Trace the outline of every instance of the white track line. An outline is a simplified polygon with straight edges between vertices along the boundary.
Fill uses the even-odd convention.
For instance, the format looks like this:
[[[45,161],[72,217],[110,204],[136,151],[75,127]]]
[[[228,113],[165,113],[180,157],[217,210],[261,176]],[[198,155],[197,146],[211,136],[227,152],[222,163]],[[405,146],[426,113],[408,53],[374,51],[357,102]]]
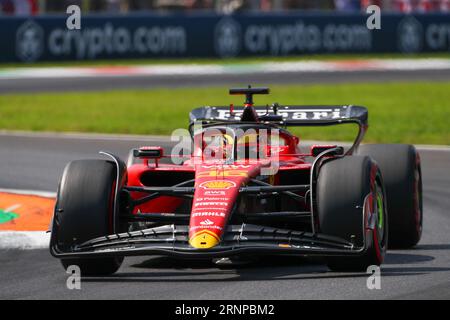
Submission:
[[[424,59],[377,59],[355,60],[322,61],[318,60],[281,62],[270,62],[228,65],[220,64],[183,64],[163,65],[111,66],[77,67],[46,67],[6,69],[0,70],[0,80],[19,79],[67,78],[79,78],[100,77],[104,78],[113,77],[140,76],[172,76],[183,75],[187,76],[202,75],[241,74],[256,74],[286,72],[340,72],[363,71],[386,71],[439,70],[450,69],[450,60],[441,58],[426,58]]]
[[[38,132],[18,131],[0,130],[0,136],[22,137],[29,138],[46,138],[69,139],[92,140],[117,141],[141,141],[146,142],[153,141],[170,142],[171,140],[170,136],[148,135],[138,135],[116,134],[88,133],[64,132]]]
[[[307,146],[317,144],[322,144],[337,145],[345,147],[350,147],[352,144],[352,142],[332,141],[327,141],[307,140],[301,140],[300,143],[300,148],[303,144]],[[416,149],[420,151],[420,150],[427,151],[437,151],[450,152],[450,146],[446,145],[429,145],[415,144]],[[364,144],[374,144],[372,143],[361,143]]]
[[[450,152],[450,146],[440,145],[416,145],[414,146],[418,149],[416,150],[433,151],[439,151]]]
[[[0,231],[0,249],[19,249],[24,250],[49,248],[50,234],[44,231]]]
[[[17,204],[13,205],[3,210],[3,212],[8,213],[9,213],[19,208],[20,206],[21,208],[21,204]]]
[[[0,188],[0,192],[15,194],[23,195],[27,195],[38,196],[48,198],[55,198],[56,196],[56,192],[41,191],[35,190],[10,189],[6,188]]]

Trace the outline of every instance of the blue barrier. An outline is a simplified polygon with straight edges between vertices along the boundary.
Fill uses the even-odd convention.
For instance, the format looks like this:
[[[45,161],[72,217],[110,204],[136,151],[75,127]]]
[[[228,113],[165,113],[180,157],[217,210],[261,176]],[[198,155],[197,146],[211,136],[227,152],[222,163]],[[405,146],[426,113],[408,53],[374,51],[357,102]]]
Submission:
[[[48,16],[32,18],[0,18],[0,62],[37,61],[47,61],[167,57],[225,57],[248,56],[273,56],[307,54],[338,53],[448,52],[450,48],[450,14],[428,14],[409,16],[389,14],[381,14],[381,30],[369,30],[366,26],[367,16],[362,14],[341,14],[273,13],[271,14],[242,14],[230,16],[208,15],[170,15],[166,16],[150,15],[106,16],[102,15],[81,17],[81,30],[67,30],[66,25],[66,16]]]

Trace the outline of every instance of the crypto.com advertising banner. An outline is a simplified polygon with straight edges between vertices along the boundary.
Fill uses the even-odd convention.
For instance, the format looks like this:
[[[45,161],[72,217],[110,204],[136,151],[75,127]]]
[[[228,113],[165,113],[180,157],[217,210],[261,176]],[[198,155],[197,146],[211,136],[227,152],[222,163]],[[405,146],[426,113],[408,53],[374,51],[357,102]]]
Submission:
[[[263,55],[270,56],[301,54],[334,53],[403,52],[408,53],[450,51],[450,14],[399,15],[381,14],[381,29],[369,30],[366,25],[368,16],[363,14],[307,14],[291,13],[259,15],[244,14],[229,16],[207,15],[190,15],[158,16],[152,15],[120,16],[81,16],[81,30],[68,30],[66,26],[67,16],[24,18],[0,18],[0,61],[25,61],[106,59],[168,57],[226,57]]]

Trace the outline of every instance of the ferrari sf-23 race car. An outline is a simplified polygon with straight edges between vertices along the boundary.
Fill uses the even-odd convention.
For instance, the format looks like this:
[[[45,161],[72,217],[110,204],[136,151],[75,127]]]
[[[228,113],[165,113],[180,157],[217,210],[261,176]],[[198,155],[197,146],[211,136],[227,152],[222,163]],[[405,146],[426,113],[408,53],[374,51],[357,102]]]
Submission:
[[[332,106],[293,106],[289,105],[253,106],[253,94],[269,94],[269,88],[230,89],[230,94],[243,94],[246,98],[244,106],[201,107],[190,112],[191,153],[165,155],[162,146],[133,148],[128,164],[109,152],[102,152],[108,159],[71,161],[65,168],[58,190],[51,230],[50,251],[65,266],[78,265],[85,276],[112,274],[118,270],[125,256],[164,255],[179,258],[214,260],[248,258],[264,255],[320,256],[333,271],[366,271],[368,266],[382,264],[388,246],[405,248],[413,246],[420,240],[422,229],[422,180],[419,154],[412,145],[388,144],[359,145],[368,127],[368,112],[366,108],[352,105]],[[357,124],[359,131],[352,146],[346,148],[336,145],[311,145],[306,153],[301,151],[298,137],[287,131],[288,126],[326,126],[348,123]],[[178,159],[178,163],[162,161],[167,158]]]

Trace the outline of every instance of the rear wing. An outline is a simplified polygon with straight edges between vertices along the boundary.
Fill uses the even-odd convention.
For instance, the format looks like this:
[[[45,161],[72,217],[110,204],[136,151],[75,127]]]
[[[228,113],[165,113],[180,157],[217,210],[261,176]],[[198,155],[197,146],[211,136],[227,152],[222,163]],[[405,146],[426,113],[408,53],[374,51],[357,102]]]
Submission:
[[[258,118],[258,123],[264,123],[279,126],[289,127],[290,126],[324,126],[351,123],[359,125],[359,131],[352,147],[345,154],[351,154],[361,142],[368,127],[368,112],[367,108],[361,106],[345,105],[339,106],[278,106],[271,108],[261,106],[240,108],[221,107],[207,106],[195,109],[190,112],[190,131],[195,124],[211,125],[215,124],[240,123],[242,114],[246,108],[254,108]]]
[[[368,112],[366,108],[361,106],[343,105],[345,106],[279,106],[276,113],[270,108],[258,106],[254,108],[261,123],[270,123],[282,126],[312,126],[331,125],[345,123],[354,123],[366,127],[368,124]],[[215,107],[207,106],[192,110],[190,114],[190,124],[197,122],[210,123],[239,122],[241,118],[244,108],[236,108],[232,111],[227,107]]]

